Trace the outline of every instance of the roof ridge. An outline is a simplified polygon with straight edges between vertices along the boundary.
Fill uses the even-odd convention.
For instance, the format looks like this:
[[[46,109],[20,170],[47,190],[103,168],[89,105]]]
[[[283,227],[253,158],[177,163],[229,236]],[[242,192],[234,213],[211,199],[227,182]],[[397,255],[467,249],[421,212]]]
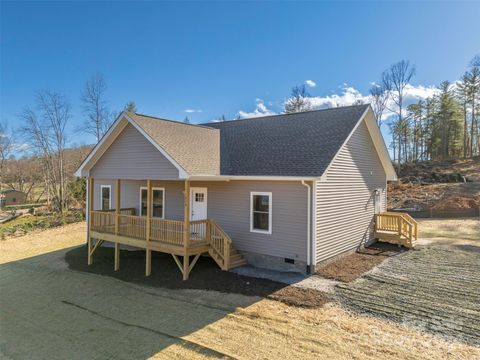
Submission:
[[[205,124],[212,124],[225,123],[241,121],[250,120],[270,118],[284,116],[295,115],[307,113],[318,112],[322,112],[332,110],[344,109],[354,107],[370,106],[370,103],[365,103],[367,104],[353,105],[341,106],[328,108],[311,110],[291,113],[285,113],[270,115],[250,117],[246,118],[226,120],[224,121],[215,121],[213,120],[208,123],[202,123],[198,126],[209,126]]]
[[[172,122],[178,124],[187,126],[191,126],[203,128],[210,130],[219,130],[202,124],[195,124],[187,123],[175,120],[167,119],[149,115],[138,113],[133,113],[134,115],[151,118],[154,119],[163,121]]]

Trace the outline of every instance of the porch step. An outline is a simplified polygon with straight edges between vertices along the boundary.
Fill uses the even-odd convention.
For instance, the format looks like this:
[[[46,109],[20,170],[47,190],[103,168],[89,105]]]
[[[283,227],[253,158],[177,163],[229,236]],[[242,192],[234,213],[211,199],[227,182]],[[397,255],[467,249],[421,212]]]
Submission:
[[[231,269],[245,265],[247,265],[248,264],[246,260],[242,257],[240,260],[231,261],[230,264],[229,269]]]
[[[229,269],[230,269],[242,266],[247,264],[247,262],[241,253],[236,249],[232,245],[230,249],[230,260]]]

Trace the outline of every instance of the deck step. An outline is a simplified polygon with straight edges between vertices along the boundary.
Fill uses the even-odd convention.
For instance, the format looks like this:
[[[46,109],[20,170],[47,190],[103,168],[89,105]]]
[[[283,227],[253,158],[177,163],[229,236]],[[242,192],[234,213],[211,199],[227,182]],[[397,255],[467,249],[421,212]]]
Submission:
[[[230,269],[231,269],[242,266],[247,264],[247,262],[243,257],[242,259],[234,261],[233,260],[230,264]]]

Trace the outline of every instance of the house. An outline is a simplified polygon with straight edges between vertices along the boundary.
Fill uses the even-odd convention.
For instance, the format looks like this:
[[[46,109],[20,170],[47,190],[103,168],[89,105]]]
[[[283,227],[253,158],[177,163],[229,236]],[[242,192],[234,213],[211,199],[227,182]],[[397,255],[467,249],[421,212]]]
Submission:
[[[325,261],[358,248],[378,237],[380,229],[374,229],[374,216],[386,215],[382,222],[392,238],[409,235],[404,224],[399,234],[389,218],[399,216],[386,214],[386,182],[397,178],[370,105],[359,105],[322,110],[196,125],[182,123],[134,113],[122,113],[77,170],[76,175],[88,178],[87,194],[88,220],[88,261],[90,265],[95,250],[105,241],[115,243],[115,269],[119,269],[119,249],[122,244],[146,249],[146,276],[151,273],[151,251],[170,252],[186,280],[200,255],[209,254],[223,270],[248,263],[262,267],[313,272],[318,265]]]
[[[26,200],[26,193],[21,191],[10,189],[6,190],[4,190],[0,192],[0,207],[7,206],[16,205],[20,205],[25,204]]]

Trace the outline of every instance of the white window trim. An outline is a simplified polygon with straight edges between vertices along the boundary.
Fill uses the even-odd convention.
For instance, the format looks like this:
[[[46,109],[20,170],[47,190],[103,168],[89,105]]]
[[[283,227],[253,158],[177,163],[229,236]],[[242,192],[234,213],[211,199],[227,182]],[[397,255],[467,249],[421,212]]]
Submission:
[[[100,209],[103,211],[107,209],[103,209],[103,188],[109,188],[109,209],[107,210],[111,210],[112,208],[112,189],[111,185],[101,185],[100,200]]]
[[[259,192],[254,191],[250,192],[250,232],[257,233],[268,234],[272,234],[272,229],[273,225],[272,220],[272,214],[273,210],[272,203],[272,192]],[[253,199],[255,195],[266,196],[270,197],[269,198],[269,216],[268,220],[269,224],[269,229],[267,230],[255,229],[253,227]]]
[[[154,218],[161,219],[165,219],[165,197],[166,191],[165,193],[165,188],[161,187],[152,187],[152,192],[153,194],[153,190],[160,190],[163,192],[162,201],[162,209],[163,209],[162,213],[162,217],[156,217]],[[139,212],[140,216],[145,216],[147,215],[142,215],[142,190],[147,190],[147,195],[148,193],[148,187],[142,186],[140,187],[139,196]],[[152,202],[152,206],[153,208],[153,204]]]

